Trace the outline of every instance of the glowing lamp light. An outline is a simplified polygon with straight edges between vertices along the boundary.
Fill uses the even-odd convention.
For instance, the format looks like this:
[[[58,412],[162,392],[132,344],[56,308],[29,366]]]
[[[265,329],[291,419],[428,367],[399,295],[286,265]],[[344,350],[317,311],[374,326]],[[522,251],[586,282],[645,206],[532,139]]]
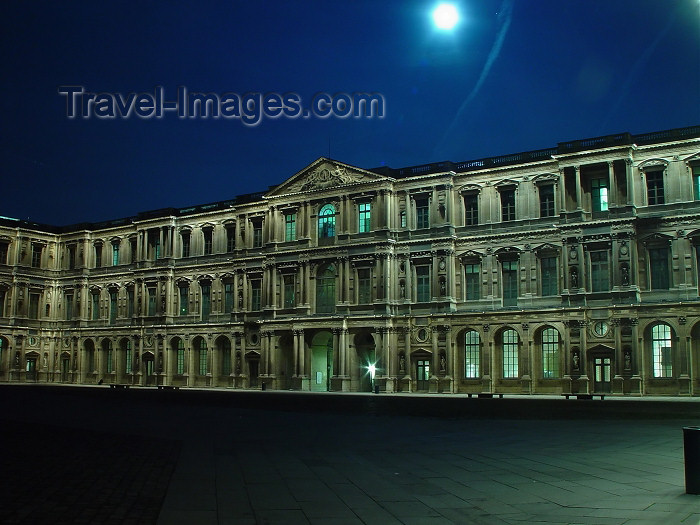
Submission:
[[[453,4],[443,3],[436,7],[436,8],[433,12],[433,19],[437,28],[445,30],[453,29],[459,20],[459,14],[456,8]]]
[[[375,376],[376,371],[376,367],[375,364],[369,364],[367,368],[371,378],[373,380]]]

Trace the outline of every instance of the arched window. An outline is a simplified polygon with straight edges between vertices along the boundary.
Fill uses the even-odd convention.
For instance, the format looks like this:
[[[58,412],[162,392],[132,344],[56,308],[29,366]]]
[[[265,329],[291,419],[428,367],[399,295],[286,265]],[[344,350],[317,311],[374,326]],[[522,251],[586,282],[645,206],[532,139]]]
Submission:
[[[335,274],[336,272],[334,264],[329,264],[319,270],[316,281],[316,311],[319,313],[333,313],[335,310]]]
[[[131,344],[130,340],[123,340],[123,348],[125,352],[125,370],[127,374],[133,373],[133,357],[131,348]]]
[[[182,339],[178,339],[177,344],[177,354],[176,359],[177,365],[177,369],[176,374],[180,375],[184,374],[185,368],[185,353],[184,342]]]
[[[502,334],[503,373],[503,378],[518,378],[518,344],[519,340],[517,332],[512,329],[507,329]]]
[[[319,238],[330,238],[335,236],[335,207],[331,204],[326,204],[321,209],[319,213],[319,225],[318,232]]]
[[[199,375],[205,375],[208,373],[207,360],[207,347],[205,339],[200,337],[199,342]]]
[[[472,330],[465,333],[465,378],[476,378],[480,377],[480,338],[478,332]]]
[[[653,377],[659,378],[672,377],[672,346],[671,327],[663,323],[659,323],[652,326],[651,333]]]
[[[543,379],[559,378],[559,332],[555,329],[550,327],[542,330],[541,335],[542,362],[543,372]]]

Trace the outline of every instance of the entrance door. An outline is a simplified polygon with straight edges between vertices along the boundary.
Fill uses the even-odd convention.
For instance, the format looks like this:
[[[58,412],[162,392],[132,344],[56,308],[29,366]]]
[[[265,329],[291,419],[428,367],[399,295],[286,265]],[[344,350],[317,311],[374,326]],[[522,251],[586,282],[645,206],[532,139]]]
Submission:
[[[594,359],[594,392],[601,393],[607,393],[611,392],[611,358],[607,357],[599,357]]]
[[[249,377],[249,387],[254,388],[258,386],[259,364],[259,360],[255,359],[251,359],[248,361]]]
[[[429,386],[430,367],[429,360],[425,359],[417,360],[416,367],[416,390],[428,390]]]

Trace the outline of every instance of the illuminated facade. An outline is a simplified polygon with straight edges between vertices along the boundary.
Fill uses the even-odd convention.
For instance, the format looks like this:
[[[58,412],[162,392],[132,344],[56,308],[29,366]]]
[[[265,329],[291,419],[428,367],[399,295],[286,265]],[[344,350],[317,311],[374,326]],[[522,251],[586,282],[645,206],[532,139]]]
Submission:
[[[623,134],[562,143],[553,148],[466,162],[365,170],[322,157],[270,191],[184,209],[162,209],[119,220],[60,228],[0,218],[0,380],[13,382],[98,383],[313,390],[407,392],[549,394],[587,392],[646,395],[700,395],[700,126],[640,135]]]

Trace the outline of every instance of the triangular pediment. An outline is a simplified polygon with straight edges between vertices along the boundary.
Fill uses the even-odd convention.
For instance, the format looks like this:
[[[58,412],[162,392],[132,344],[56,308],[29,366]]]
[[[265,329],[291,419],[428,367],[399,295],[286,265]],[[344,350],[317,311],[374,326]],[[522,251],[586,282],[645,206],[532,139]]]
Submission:
[[[277,186],[265,195],[268,198],[315,191],[345,186],[388,180],[392,179],[378,175],[372,172],[348,165],[325,157],[321,157],[313,163],[300,171],[283,183]]]

